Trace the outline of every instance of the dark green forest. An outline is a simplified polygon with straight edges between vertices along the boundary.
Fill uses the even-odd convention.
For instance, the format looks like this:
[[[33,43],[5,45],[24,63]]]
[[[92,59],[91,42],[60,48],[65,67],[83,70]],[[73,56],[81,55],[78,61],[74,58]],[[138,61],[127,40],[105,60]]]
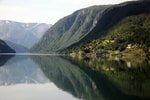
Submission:
[[[88,44],[80,45],[80,47],[74,49],[71,51],[78,53],[79,51],[83,51],[85,53],[96,53],[105,52],[109,54],[113,54],[117,51],[121,53],[126,54],[127,53],[132,55],[134,54],[138,54],[142,56],[149,56],[150,48],[150,15],[147,13],[143,14],[133,16],[130,16],[126,18],[121,21],[110,30],[109,31],[108,33],[100,38],[89,43]]]

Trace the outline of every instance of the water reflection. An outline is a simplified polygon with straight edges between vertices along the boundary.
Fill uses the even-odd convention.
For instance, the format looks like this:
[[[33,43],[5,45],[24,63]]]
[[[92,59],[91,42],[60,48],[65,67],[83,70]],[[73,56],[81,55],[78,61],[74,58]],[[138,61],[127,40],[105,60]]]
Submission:
[[[92,61],[91,63],[89,58],[80,61],[76,59],[71,59],[59,57],[52,57],[46,56],[48,57],[37,56],[39,57],[33,56],[34,61],[38,63],[41,67],[41,68],[47,77],[53,82],[61,89],[65,91],[67,91],[76,97],[81,99],[90,100],[139,100],[148,99],[149,97],[149,91],[147,94],[144,88],[140,92],[139,87],[136,87],[136,83],[137,84],[141,86],[146,83],[147,84],[146,80],[144,82],[140,80],[138,76],[136,78],[138,81],[123,80],[125,79],[131,76],[129,75],[133,73],[134,76],[134,71],[130,70],[129,73],[125,74],[119,71],[127,70],[125,67],[127,66],[125,62],[123,61],[119,61],[112,62],[100,59],[99,60],[98,62]],[[100,68],[96,66],[101,66],[99,67],[103,69],[103,71],[98,70],[94,70],[96,68],[95,67],[99,69]],[[124,84],[115,82],[116,80],[120,82],[125,82]],[[130,90],[126,92],[126,89],[132,89]],[[145,69],[145,71],[149,71],[149,69]],[[121,87],[117,84],[122,84]],[[124,88],[125,91],[120,90]],[[118,76],[122,78],[115,77]],[[91,68],[94,68],[92,71]],[[119,72],[115,71],[115,70],[119,70],[117,71]],[[110,74],[109,72],[110,69]]]
[[[78,60],[80,59],[73,59],[71,60],[79,64],[84,64],[81,66],[87,66],[87,67],[104,75],[109,79],[114,86],[116,86],[116,89],[119,89],[119,91],[126,95],[125,97],[131,96],[128,98],[131,99],[130,97],[135,97],[138,99],[150,99],[150,87],[149,89],[150,81],[150,65],[148,60],[146,60],[142,62],[135,62],[134,60],[133,64],[131,61],[125,61],[120,59],[116,59],[118,60],[107,58],[109,59],[104,59],[98,58],[100,59],[86,58],[85,56],[85,58]]]
[[[148,100],[150,91],[149,87],[150,79],[149,75],[150,67],[147,63],[134,66],[131,63],[120,60],[120,61],[101,59],[94,59],[86,58],[82,60],[66,58],[62,57],[54,56],[41,56],[35,55],[37,56],[16,56],[10,59],[5,64],[0,67],[0,95],[0,99],[10,100],[14,98],[18,100],[24,98],[23,100],[35,99],[38,100],[47,100],[51,99],[60,100],[75,100],[79,99],[90,100],[143,100]],[[21,95],[17,98],[14,97],[17,93]],[[5,98],[8,97],[7,92],[11,98]]]
[[[13,58],[13,55],[5,55],[7,56],[3,55],[0,55],[0,66],[4,65],[12,56]]]
[[[0,67],[0,100],[40,100],[50,100],[48,99],[57,100],[77,100],[68,93],[61,90],[47,78],[41,69],[41,66],[37,65],[29,56],[15,56],[7,61],[5,64]]]
[[[10,85],[24,83],[44,83],[48,82],[48,79],[46,78],[41,70],[29,57],[25,56],[15,56],[12,58],[8,60],[10,61],[6,61],[8,62],[4,64],[6,65],[1,66],[0,69],[0,85]]]
[[[38,56],[33,56],[34,61],[38,63],[41,67],[41,68],[47,77],[53,82],[61,89],[70,93],[76,97],[81,98],[79,99],[96,100],[103,100],[103,96],[100,94],[98,89],[94,81],[82,70],[76,65],[69,61],[60,57],[52,57],[46,56],[48,57]]]

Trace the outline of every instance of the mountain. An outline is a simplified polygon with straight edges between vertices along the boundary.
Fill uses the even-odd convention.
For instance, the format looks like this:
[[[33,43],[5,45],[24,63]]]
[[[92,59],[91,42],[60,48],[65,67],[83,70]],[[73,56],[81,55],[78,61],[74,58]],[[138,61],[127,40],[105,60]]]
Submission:
[[[27,48],[29,48],[39,40],[44,33],[50,26],[50,25],[42,23],[23,23],[12,21],[4,20],[0,20],[0,38],[4,40],[7,40],[14,43],[24,46]]]
[[[97,23],[97,22],[101,15],[109,6],[109,5],[107,6],[94,6],[87,8],[79,10],[70,15],[65,17],[61,19],[47,31],[39,42],[34,46],[33,47],[31,51],[36,52],[55,52],[61,49],[63,49],[78,41],[85,36],[94,28]]]
[[[49,24],[51,25],[48,24],[42,23],[35,23],[37,24],[32,27],[31,26],[29,30],[31,30],[35,36],[39,39],[43,36],[43,34],[53,25]]]
[[[35,45],[33,47],[31,50],[31,52],[60,52],[68,50],[85,43],[91,42],[93,40],[97,39],[106,34],[107,34],[108,31],[120,21],[125,18],[129,16],[136,15],[143,13],[149,12],[150,10],[150,1],[148,0],[141,0],[137,1],[132,1],[114,5],[99,6],[95,6],[79,10],[72,14],[60,20],[47,31],[39,42]]]
[[[0,40],[0,53],[15,53],[15,51],[11,48],[2,40]]]
[[[71,50],[72,54],[76,54],[79,55],[79,52],[83,54],[90,53],[90,54],[99,53],[106,52],[104,53],[114,55],[118,54],[123,56],[123,59],[125,56],[127,61],[127,58],[130,62],[132,58],[133,60],[135,57],[138,62],[139,62],[146,59],[150,57],[150,18],[150,13],[143,13],[145,14],[141,14],[127,17],[122,20],[117,24],[104,36],[92,41],[93,42],[86,43],[75,48]],[[138,61],[139,57],[140,59],[140,61]],[[119,53],[116,53],[117,52]],[[130,60],[129,59],[130,57]]]
[[[24,53],[28,51],[28,48],[23,46],[19,44],[14,43],[6,40],[5,42],[9,45],[7,46],[9,46],[13,49],[18,53]]]
[[[148,0],[139,0],[137,1],[131,1],[123,3],[116,5],[113,6],[109,8],[105,11],[95,27],[94,27],[92,31],[78,42],[75,43],[67,48],[66,48],[63,50],[62,51],[71,49],[82,44],[84,44],[92,41],[93,40],[97,39],[106,35],[107,35],[108,32],[118,23],[125,18],[130,16],[137,15],[145,13],[150,13],[150,1]]]

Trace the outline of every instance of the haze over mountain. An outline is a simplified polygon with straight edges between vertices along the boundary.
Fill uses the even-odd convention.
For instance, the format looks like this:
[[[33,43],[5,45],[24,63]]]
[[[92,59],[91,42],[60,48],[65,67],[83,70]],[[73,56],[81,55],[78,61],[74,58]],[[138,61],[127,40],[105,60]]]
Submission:
[[[100,38],[102,35],[107,34],[108,31],[115,25],[120,21],[126,17],[140,14],[145,13],[149,13],[150,9],[150,1],[148,0],[141,0],[137,1],[132,1],[120,4],[112,5],[98,6],[94,6],[87,8],[79,10],[70,15],[65,17],[61,19],[55,24],[47,31],[39,42],[35,45],[33,47],[31,50],[31,52],[58,52],[65,51],[72,48],[81,45],[79,44],[87,43],[93,40]]]
[[[0,39],[9,41],[19,45],[21,45],[27,48],[29,48],[39,40],[44,33],[51,25],[50,25],[43,23],[23,23],[12,21],[5,20],[1,20],[0,23]]]
[[[5,41],[9,47],[13,48],[12,49],[16,51],[16,53],[24,53],[28,51],[28,48],[19,44],[14,43],[7,40],[5,40]]]

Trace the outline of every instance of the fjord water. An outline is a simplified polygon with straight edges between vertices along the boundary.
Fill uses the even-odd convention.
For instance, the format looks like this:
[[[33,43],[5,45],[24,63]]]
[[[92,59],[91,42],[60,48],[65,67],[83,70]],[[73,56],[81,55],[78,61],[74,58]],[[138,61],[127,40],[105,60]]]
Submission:
[[[146,78],[149,78],[149,74],[146,74],[146,76],[141,76],[136,79],[131,75],[122,71],[122,75],[120,71],[110,72],[107,70],[105,73],[100,71],[92,70],[88,66],[88,64],[75,60],[63,57],[56,56],[36,55],[28,56],[24,55],[10,56],[1,56],[6,59],[0,59],[0,100],[78,100],[82,99],[87,100],[149,100],[149,90],[150,92],[149,85],[150,81]],[[119,62],[111,63],[100,60],[103,61],[98,65],[103,67],[104,63],[107,66],[111,66],[115,65],[116,67],[125,66],[123,62]],[[116,73],[119,76],[115,77]]]

